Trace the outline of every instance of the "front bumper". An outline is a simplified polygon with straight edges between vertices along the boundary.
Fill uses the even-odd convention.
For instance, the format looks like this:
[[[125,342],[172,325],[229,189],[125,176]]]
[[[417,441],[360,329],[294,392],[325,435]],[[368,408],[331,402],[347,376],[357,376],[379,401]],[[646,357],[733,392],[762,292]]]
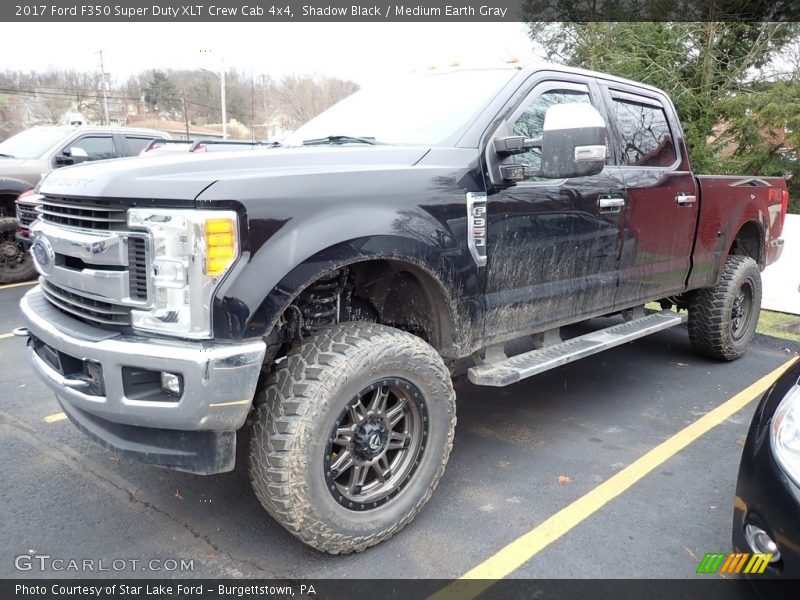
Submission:
[[[743,575],[757,580],[772,579],[795,579],[800,577],[800,489],[788,476],[777,462],[772,451],[769,433],[772,417],[779,402],[800,376],[800,362],[798,362],[765,394],[758,406],[746,440],[740,465],[734,507],[732,539],[736,552],[753,552],[745,538],[745,527],[749,522],[765,530],[776,543],[781,557],[779,561],[770,564],[762,575]]]
[[[231,469],[235,447],[235,431],[243,425],[252,403],[266,348],[262,340],[233,343],[191,342],[132,336],[97,328],[72,318],[54,308],[36,287],[23,297],[20,306],[29,335],[28,356],[35,371],[55,393],[65,412],[78,427],[107,448],[149,463],[195,472],[210,472],[204,467],[195,469],[185,455],[201,455],[208,452],[207,444],[215,447],[231,459],[217,464],[216,471]],[[180,374],[184,385],[180,396],[133,394],[131,374],[162,372]],[[219,437],[224,432],[234,435],[232,448],[230,435]]]

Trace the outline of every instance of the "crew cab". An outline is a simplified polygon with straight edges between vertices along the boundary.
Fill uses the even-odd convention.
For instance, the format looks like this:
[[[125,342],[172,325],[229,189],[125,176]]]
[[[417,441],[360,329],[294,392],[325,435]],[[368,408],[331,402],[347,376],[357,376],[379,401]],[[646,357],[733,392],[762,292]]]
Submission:
[[[45,174],[54,169],[83,162],[136,155],[153,140],[169,138],[167,133],[149,129],[97,127],[39,126],[22,131],[0,143],[0,283],[11,283],[28,279],[36,274],[27,252],[28,225],[35,215],[36,198],[31,192]],[[15,201],[21,196],[20,201],[15,205]]]
[[[455,435],[456,407],[452,376],[464,367],[473,385],[502,386],[682,322],[688,318],[688,335],[695,349],[714,360],[734,360],[744,353],[754,334],[761,298],[760,270],[779,258],[788,196],[783,178],[697,176],[691,170],[684,135],[671,100],[659,89],[603,74],[555,66],[458,70],[403,79],[377,90],[361,90],[307,123],[276,147],[246,152],[137,158],[66,168],[47,176],[39,187],[43,209],[31,229],[40,284],[21,300],[29,361],[77,427],[116,455],[201,475],[228,471],[235,467],[237,439],[250,438],[247,464],[255,493],[268,513],[302,541],[330,554],[359,551],[388,538],[410,523],[429,498],[443,474]],[[562,327],[585,322],[590,332],[570,337]],[[610,316],[620,320],[598,330],[593,318]],[[644,310],[654,300],[663,310]]]

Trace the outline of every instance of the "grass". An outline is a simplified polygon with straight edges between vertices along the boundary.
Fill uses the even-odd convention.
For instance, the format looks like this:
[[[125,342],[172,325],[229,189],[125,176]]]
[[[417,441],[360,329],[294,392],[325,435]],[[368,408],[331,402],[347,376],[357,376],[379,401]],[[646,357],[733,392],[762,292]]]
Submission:
[[[762,310],[756,332],[766,335],[796,342],[800,342],[800,316],[783,313]],[[788,330],[791,326],[794,330]]]

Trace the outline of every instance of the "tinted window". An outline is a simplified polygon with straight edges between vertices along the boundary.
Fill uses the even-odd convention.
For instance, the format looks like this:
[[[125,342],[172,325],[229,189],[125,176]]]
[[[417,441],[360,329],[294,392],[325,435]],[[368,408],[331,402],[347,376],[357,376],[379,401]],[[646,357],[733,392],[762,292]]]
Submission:
[[[130,154],[134,156],[140,154],[155,138],[147,137],[129,136],[125,135],[130,153]]]
[[[569,103],[590,103],[590,97],[588,91],[565,89],[552,89],[536,95],[526,107],[524,111],[514,123],[512,129],[512,135],[534,138],[541,136],[543,132],[544,119],[547,108],[554,105]],[[540,166],[541,161],[539,148],[515,157],[515,162],[536,168]]]
[[[615,98],[613,102],[617,127],[620,136],[622,164],[626,165],[668,167],[676,161],[676,153],[665,113],[663,108]]]
[[[82,149],[87,153],[89,161],[112,158],[116,157],[113,141],[110,136],[87,136],[81,138],[70,144],[71,148],[77,147]]]

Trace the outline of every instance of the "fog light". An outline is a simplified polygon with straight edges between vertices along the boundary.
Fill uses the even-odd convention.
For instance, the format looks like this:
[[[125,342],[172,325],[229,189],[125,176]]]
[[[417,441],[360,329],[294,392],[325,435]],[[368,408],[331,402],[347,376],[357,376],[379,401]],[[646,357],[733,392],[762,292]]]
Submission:
[[[182,375],[166,372],[161,372],[161,388],[166,392],[173,395],[180,396],[182,392]]]
[[[755,525],[751,524],[747,524],[745,528],[745,538],[750,548],[753,553],[768,554],[772,554],[771,563],[777,562],[781,557],[777,544],[772,539],[766,531]]]

